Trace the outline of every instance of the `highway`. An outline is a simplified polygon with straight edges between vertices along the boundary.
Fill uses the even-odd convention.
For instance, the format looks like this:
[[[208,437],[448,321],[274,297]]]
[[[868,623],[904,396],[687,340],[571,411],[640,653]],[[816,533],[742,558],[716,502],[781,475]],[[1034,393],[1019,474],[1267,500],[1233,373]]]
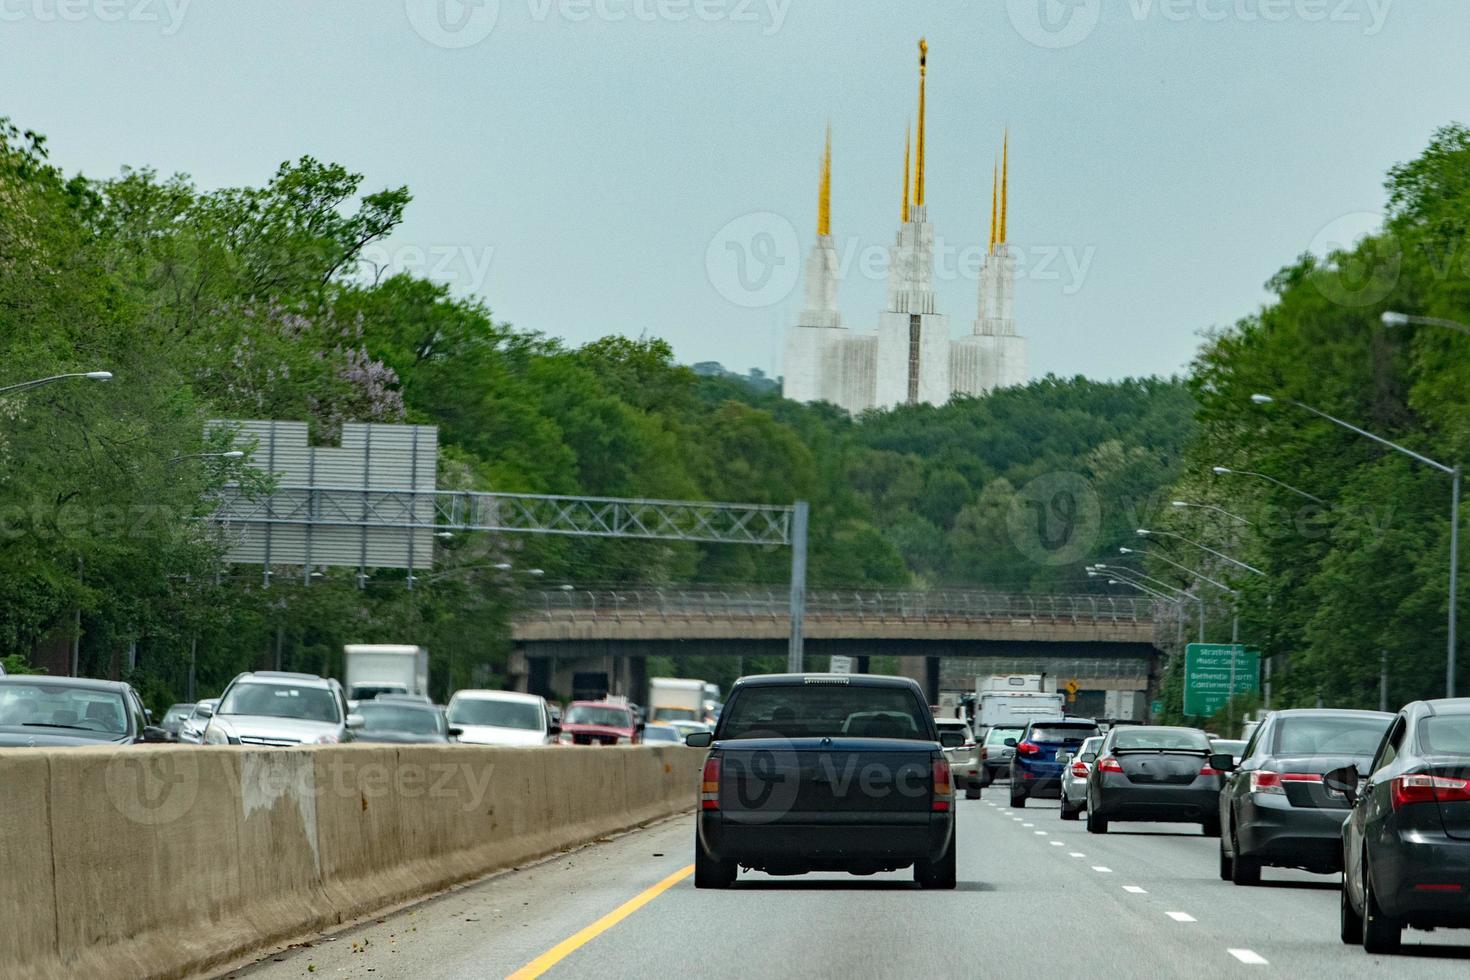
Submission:
[[[693,817],[684,816],[471,885],[302,947],[281,951],[228,976],[261,980],[304,977],[592,977],[598,980],[657,977],[945,977],[978,976],[1205,978],[1231,976],[1464,978],[1470,970],[1470,931],[1406,932],[1402,955],[1376,958],[1338,942],[1338,878],[1267,869],[1262,888],[1241,888],[1217,879],[1217,841],[1199,836],[1198,827],[1119,823],[1105,836],[1087,835],[1082,823],[1061,823],[1054,802],[1042,801],[1012,812],[1002,785],[979,801],[960,800],[959,886],[955,892],[919,892],[907,872],[863,878],[833,875],[780,878],[744,874],[729,891],[697,891],[692,882]]]

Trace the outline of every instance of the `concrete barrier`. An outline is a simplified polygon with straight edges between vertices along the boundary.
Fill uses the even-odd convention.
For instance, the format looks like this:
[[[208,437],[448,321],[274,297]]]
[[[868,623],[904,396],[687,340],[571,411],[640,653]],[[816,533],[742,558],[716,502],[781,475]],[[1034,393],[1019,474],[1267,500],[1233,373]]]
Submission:
[[[501,749],[468,746],[344,746],[277,750],[167,747],[0,751],[0,975],[7,978],[176,977],[216,967],[289,938],[329,927],[499,869],[507,868],[692,808],[703,752],[677,747]]]

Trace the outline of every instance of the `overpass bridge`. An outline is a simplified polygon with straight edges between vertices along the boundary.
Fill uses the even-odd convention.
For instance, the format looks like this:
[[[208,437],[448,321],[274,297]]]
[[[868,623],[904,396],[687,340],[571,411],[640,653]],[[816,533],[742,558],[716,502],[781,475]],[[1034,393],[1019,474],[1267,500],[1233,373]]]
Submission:
[[[861,670],[873,656],[899,656],[903,672],[920,680],[935,697],[940,689],[972,689],[976,674],[1018,671],[1076,676],[1084,690],[1149,690],[1159,652],[1155,633],[1161,626],[1155,602],[1142,598],[1089,595],[1020,594],[949,589],[928,591],[890,590],[815,590],[807,592],[804,629],[807,669],[826,669],[829,656],[853,657]],[[610,588],[533,591],[514,617],[512,673],[524,688],[555,694],[568,687],[566,674],[600,662],[617,690],[636,695],[643,688],[642,661],[649,656],[716,655],[743,657],[782,655],[790,632],[789,596],[783,588]]]

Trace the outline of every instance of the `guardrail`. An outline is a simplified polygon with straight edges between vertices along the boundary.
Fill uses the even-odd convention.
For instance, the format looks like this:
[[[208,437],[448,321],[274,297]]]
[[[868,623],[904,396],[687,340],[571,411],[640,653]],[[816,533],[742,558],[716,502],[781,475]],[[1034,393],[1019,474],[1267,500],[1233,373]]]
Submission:
[[[969,590],[904,591],[898,590],[810,590],[806,596],[806,619],[851,619],[885,623],[1005,620],[1095,622],[1152,622],[1157,602],[1142,598],[1089,595],[1014,594]],[[519,621],[569,621],[611,619],[709,621],[735,618],[785,620],[789,613],[789,596],[784,589],[579,588],[529,592],[516,616]]]

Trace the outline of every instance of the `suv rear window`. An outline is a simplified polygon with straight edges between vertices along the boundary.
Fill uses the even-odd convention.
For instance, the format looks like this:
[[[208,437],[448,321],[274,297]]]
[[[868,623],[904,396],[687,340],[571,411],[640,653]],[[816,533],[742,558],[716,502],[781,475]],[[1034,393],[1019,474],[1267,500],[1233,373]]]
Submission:
[[[985,742],[987,746],[1003,745],[1007,739],[1020,739],[1023,729],[1017,728],[1011,728],[997,727],[990,730],[986,735]]]
[[[870,686],[786,685],[753,685],[737,692],[723,713],[718,734],[719,739],[762,737],[828,737],[927,738],[930,729],[929,710],[908,689]]]
[[[1100,730],[1094,725],[1035,725],[1030,729],[1029,740],[1033,742],[1048,744],[1073,742],[1080,743],[1083,739],[1100,734]]]

